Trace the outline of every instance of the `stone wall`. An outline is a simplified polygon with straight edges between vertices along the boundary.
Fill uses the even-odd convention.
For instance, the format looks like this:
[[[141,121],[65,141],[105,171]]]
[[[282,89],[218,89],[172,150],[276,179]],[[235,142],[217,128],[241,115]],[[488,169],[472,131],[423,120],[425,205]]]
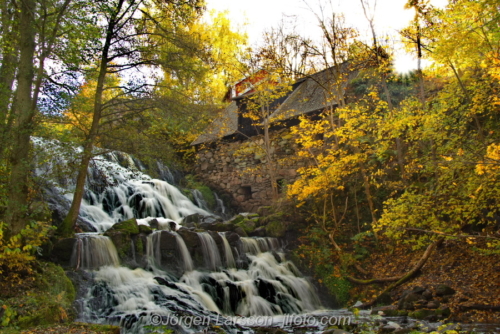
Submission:
[[[224,193],[230,194],[233,200],[232,205],[239,206],[243,211],[254,212],[261,206],[269,206],[272,200],[272,189],[269,165],[266,159],[263,136],[252,137],[243,141],[228,142],[222,141],[218,143],[215,148],[207,149],[200,149],[197,154],[197,160],[195,172],[200,179],[215,189]],[[297,177],[297,168],[305,166],[305,161],[296,156],[296,145],[292,136],[287,129],[271,133],[271,162],[279,189],[293,182]]]

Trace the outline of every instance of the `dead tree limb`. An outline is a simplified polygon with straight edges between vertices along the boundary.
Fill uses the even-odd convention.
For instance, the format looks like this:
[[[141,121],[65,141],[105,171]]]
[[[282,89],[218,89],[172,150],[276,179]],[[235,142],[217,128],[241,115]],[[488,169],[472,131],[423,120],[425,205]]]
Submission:
[[[396,287],[404,283],[415,275],[425,264],[435,248],[441,244],[444,239],[440,238],[430,245],[429,245],[424,253],[420,259],[414,267],[407,273],[403,275],[395,282],[390,285],[379,294],[376,298],[369,302],[362,304],[358,308],[362,309],[367,308],[371,306],[377,302],[380,298],[389,292]]]
[[[461,311],[473,310],[477,310],[496,311],[500,311],[500,305],[487,305],[477,304],[467,305],[461,304],[463,305],[458,305],[458,309]]]

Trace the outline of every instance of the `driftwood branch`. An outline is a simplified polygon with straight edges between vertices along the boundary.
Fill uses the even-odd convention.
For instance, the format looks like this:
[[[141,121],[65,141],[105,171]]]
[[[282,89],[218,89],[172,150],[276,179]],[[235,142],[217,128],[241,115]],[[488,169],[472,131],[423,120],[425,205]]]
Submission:
[[[354,266],[356,269],[357,270],[362,274],[365,275],[370,275],[370,273],[363,268],[358,264],[355,264]]]
[[[364,279],[358,279],[354,277],[348,276],[345,278],[350,282],[361,285],[365,285],[381,283],[393,282],[398,280],[401,279],[401,276],[395,277],[379,278],[363,280]]]
[[[396,287],[404,283],[415,275],[425,264],[435,248],[441,244],[444,239],[442,238],[428,246],[426,250],[420,259],[414,267],[407,273],[399,277],[397,281],[390,285],[379,294],[376,298],[369,302],[362,304],[358,308],[362,309],[370,307],[376,303],[380,298],[389,292]]]

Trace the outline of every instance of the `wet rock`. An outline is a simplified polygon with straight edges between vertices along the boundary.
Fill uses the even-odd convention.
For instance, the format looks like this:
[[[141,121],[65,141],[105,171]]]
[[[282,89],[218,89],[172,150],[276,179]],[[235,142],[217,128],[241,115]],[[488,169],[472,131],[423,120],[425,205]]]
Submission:
[[[91,222],[83,217],[78,216],[76,224],[82,232],[97,232],[97,230]]]
[[[273,328],[255,327],[257,328],[253,328],[255,334],[284,334],[288,333],[284,330],[279,328]]]
[[[252,232],[256,227],[256,222],[252,219],[244,219],[235,225],[243,229],[247,234]]]
[[[422,320],[423,319],[430,321],[435,321],[437,320],[446,318],[450,316],[451,312],[449,308],[447,307],[443,307],[438,309],[433,310],[427,309],[415,310],[417,311],[409,312],[408,315],[409,317]]]
[[[431,309],[435,309],[439,308],[440,304],[438,301],[432,300],[434,301],[429,301],[426,306],[426,308]]]
[[[237,248],[239,244],[240,239],[240,235],[234,232],[229,232],[225,234],[225,236],[228,242],[232,248]]]
[[[170,232],[166,231],[156,232],[160,234],[160,250],[163,251],[172,251],[177,249],[177,242],[175,236],[175,235]]]
[[[144,234],[148,234],[152,233],[152,228],[150,226],[144,225],[138,225],[139,228],[139,232]]]
[[[389,322],[387,323],[389,324],[385,325],[379,329],[378,333],[393,333],[398,330],[402,329],[402,327],[398,324],[394,322]]]
[[[426,289],[422,294],[423,297],[428,300],[432,299],[432,291],[431,291],[428,289]]]
[[[153,229],[154,229],[158,230],[159,228],[159,223],[157,219],[152,219],[154,220],[149,221],[149,226]]]
[[[264,227],[258,227],[253,231],[249,233],[250,236],[261,237],[265,237],[266,235],[266,228]]]
[[[186,224],[196,224],[200,223],[200,222],[203,217],[203,216],[197,213],[186,216],[185,219],[184,217],[182,224],[186,226],[188,225]]]
[[[381,316],[387,315],[386,312],[394,311],[397,310],[397,306],[395,305],[387,305],[389,306],[384,306],[376,307],[372,308],[371,314],[374,315],[383,315]]]
[[[402,298],[399,300],[398,305],[398,309],[403,310],[413,310],[421,304],[427,300],[421,295],[416,293],[410,292],[407,294],[404,293]]]
[[[424,293],[426,289],[422,287],[417,286],[415,287],[411,290],[412,293],[419,294],[423,294],[423,291]]]
[[[443,284],[439,284],[441,285],[436,286],[435,291],[437,296],[446,296],[455,294],[456,291],[452,288],[447,285]]]
[[[111,240],[114,245],[116,249],[121,262],[125,265],[130,267],[134,267],[136,265],[133,263],[132,242],[132,238],[130,234],[125,231],[115,230],[111,230],[113,231],[108,230],[105,234]]]
[[[73,249],[77,239],[75,238],[64,238],[66,239],[61,239],[56,242],[52,248],[51,257],[57,263],[64,267],[68,267],[71,266],[71,260]]]
[[[277,263],[281,263],[283,260],[279,254],[275,251],[271,251],[271,253],[275,259]]]
[[[214,224],[218,222],[222,222],[222,221],[219,217],[209,216],[204,216],[206,217],[202,217],[201,221],[200,219],[200,224]]]
[[[184,228],[180,228],[177,232],[183,239],[190,253],[199,247],[199,239],[197,233],[196,233]]]
[[[235,231],[234,232],[238,234],[241,237],[246,237],[248,236],[244,229],[239,226],[235,229]]]
[[[221,236],[218,232],[212,231],[207,231],[214,240],[216,244],[219,251],[219,254],[225,254],[225,252],[223,240]]]
[[[330,329],[325,331],[324,330],[323,334],[348,334],[350,333],[340,329]]]
[[[230,223],[226,223],[218,221],[214,223],[202,223],[200,224],[200,228],[207,230],[221,232],[230,231],[234,231],[236,227],[234,224]]]

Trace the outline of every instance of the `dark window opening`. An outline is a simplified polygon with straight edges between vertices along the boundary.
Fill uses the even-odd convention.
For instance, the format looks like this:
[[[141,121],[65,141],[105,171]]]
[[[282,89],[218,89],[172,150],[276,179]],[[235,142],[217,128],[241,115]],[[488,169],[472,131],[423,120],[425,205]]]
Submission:
[[[246,201],[247,200],[252,198],[252,191],[251,186],[241,186],[240,190],[240,194],[244,195]]]

